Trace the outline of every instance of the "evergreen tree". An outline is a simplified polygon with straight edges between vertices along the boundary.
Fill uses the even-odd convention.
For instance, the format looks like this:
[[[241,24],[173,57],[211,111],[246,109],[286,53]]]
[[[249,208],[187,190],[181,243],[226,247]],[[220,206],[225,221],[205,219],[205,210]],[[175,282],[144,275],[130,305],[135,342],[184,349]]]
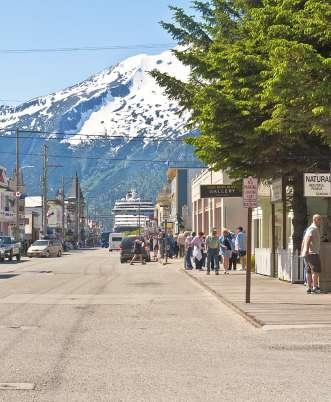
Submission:
[[[240,179],[250,174],[265,179],[287,175],[293,187],[294,235],[294,246],[298,250],[306,218],[305,201],[302,190],[302,173],[307,169],[327,169],[331,154],[330,139],[330,6],[327,0],[212,0],[208,2],[192,1],[195,16],[188,16],[183,9],[172,7],[174,22],[161,24],[182,47],[173,51],[178,59],[191,68],[191,77],[186,83],[155,70],[152,74],[170,97],[177,100],[183,108],[191,111],[190,127],[199,127],[200,135],[188,141],[195,146],[197,156],[215,169],[225,169],[231,177]]]

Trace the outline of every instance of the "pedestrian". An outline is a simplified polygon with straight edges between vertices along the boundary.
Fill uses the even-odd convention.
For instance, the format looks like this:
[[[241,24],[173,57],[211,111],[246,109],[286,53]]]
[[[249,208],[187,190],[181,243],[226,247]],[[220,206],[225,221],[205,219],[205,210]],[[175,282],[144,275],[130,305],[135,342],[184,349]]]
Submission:
[[[172,233],[167,233],[165,237],[165,243],[167,255],[168,258],[173,258],[175,250],[174,239]]]
[[[159,261],[162,263],[165,258],[166,249],[166,245],[165,236],[166,236],[164,232],[161,232],[159,235],[158,239],[159,249]]]
[[[152,241],[153,239],[153,259],[154,261],[158,261],[158,259],[159,243],[158,238],[157,235],[153,236]]]
[[[230,233],[231,237],[231,241],[232,251],[231,256],[229,262],[229,270],[236,270],[236,267],[238,259],[238,253],[236,249],[235,248],[235,241],[236,237],[235,233]]]
[[[217,231],[214,227],[211,234],[207,236],[206,240],[207,254],[207,275],[211,274],[210,273],[211,265],[214,269],[217,276],[219,273],[219,259],[220,241],[217,235]]]
[[[197,235],[196,234],[195,232],[192,232],[192,234],[187,236],[185,242],[185,251],[184,268],[188,270],[189,270],[193,269],[192,260],[193,249],[192,242],[193,238]]]
[[[188,232],[182,233],[184,232],[179,233],[179,234],[177,238],[177,242],[179,249],[179,257],[182,258],[185,256],[185,242],[187,235],[188,237]]]
[[[320,255],[320,234],[321,216],[318,214],[314,214],[312,224],[308,227],[305,233],[302,244],[301,254],[305,259],[307,266],[307,286],[308,284],[307,294],[316,293],[320,293],[319,284],[319,276],[322,269]]]
[[[203,232],[199,232],[193,239],[191,243],[193,247],[193,255],[195,264],[195,268],[198,270],[202,270],[203,258],[202,252],[203,238],[204,233]]]
[[[224,274],[229,274],[228,270],[229,268],[229,261],[232,253],[231,238],[230,234],[228,229],[224,228],[222,233],[223,233],[221,237],[220,238],[220,246],[221,254],[223,258],[223,262]]]
[[[178,241],[175,237],[174,239],[174,246],[175,250],[174,254],[175,258],[178,258],[179,254],[179,248]]]
[[[235,240],[235,250],[237,251],[239,260],[242,267],[242,271],[246,269],[246,235],[244,231],[243,232],[243,227],[239,226],[237,229],[237,232]]]
[[[201,248],[202,256],[202,268],[204,268],[206,267],[207,259],[207,252],[206,241],[206,237],[205,234],[202,238],[203,241],[202,242]]]
[[[132,264],[137,260],[139,260],[144,266],[145,262],[143,258],[143,251],[144,243],[142,239],[141,238],[137,238],[134,242],[133,251],[134,255],[130,263],[130,265],[134,265]]]

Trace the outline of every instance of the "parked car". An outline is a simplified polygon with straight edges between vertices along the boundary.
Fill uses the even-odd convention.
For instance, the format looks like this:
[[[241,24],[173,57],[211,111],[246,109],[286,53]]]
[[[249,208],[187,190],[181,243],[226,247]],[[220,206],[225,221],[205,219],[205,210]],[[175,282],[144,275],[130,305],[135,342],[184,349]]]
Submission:
[[[5,236],[1,235],[0,238],[0,248],[3,252],[3,257],[1,257],[3,262],[3,258],[8,258],[9,261],[12,261],[14,256],[15,258],[16,256],[16,260],[19,261],[21,260],[21,246],[20,242],[18,242],[13,238],[9,236]]]
[[[62,245],[60,241],[56,240],[52,240],[42,239],[43,240],[38,240],[33,243],[29,248],[27,252],[27,256],[31,258],[32,257],[49,257],[54,256],[61,257],[62,253]]]
[[[127,236],[129,237],[124,237],[120,245],[120,262],[123,263],[130,261],[133,257],[134,253],[133,251],[134,245],[135,240],[139,238],[139,236]],[[146,245],[143,249],[143,259],[148,262],[150,262],[151,261],[149,249]]]

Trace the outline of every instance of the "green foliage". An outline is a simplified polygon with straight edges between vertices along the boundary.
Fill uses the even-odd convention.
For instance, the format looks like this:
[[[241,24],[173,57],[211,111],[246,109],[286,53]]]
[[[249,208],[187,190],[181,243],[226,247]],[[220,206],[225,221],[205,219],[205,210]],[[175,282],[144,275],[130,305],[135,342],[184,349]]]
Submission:
[[[302,224],[305,211],[301,179],[303,170],[328,169],[331,158],[330,105],[331,96],[330,73],[331,32],[330,25],[331,8],[329,0],[211,0],[207,2],[192,1],[192,5],[196,15],[188,17],[182,9],[173,8],[174,22],[170,24],[162,23],[164,28],[183,46],[173,51],[184,65],[191,67],[191,75],[188,82],[183,82],[156,71],[152,74],[170,97],[177,100],[183,108],[192,111],[189,126],[199,128],[200,135],[189,140],[199,158],[216,170],[226,170],[230,177],[239,179],[251,175],[266,179],[285,175],[289,177],[294,188],[293,203],[295,231],[295,247],[298,248],[302,229],[298,222]]]
[[[186,46],[174,51],[178,59],[191,68],[190,82],[183,82],[156,71],[152,73],[169,97],[178,100],[182,107],[191,111],[190,127],[198,127],[201,135],[188,141],[195,146],[197,156],[216,169],[227,170],[231,177],[240,178],[252,174],[263,179],[327,165],[331,155],[329,145],[331,140],[330,125],[330,4],[325,0],[272,0],[256,1],[214,0],[207,2],[193,1],[192,7],[197,16],[189,16],[181,9],[172,7],[174,23],[161,23],[178,43]]]

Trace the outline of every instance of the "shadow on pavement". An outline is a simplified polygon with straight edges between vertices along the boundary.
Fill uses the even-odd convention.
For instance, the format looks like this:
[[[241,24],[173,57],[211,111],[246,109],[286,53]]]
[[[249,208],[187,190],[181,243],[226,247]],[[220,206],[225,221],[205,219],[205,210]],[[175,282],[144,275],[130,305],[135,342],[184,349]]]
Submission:
[[[15,277],[20,275],[18,274],[0,274],[0,279],[9,279]]]

